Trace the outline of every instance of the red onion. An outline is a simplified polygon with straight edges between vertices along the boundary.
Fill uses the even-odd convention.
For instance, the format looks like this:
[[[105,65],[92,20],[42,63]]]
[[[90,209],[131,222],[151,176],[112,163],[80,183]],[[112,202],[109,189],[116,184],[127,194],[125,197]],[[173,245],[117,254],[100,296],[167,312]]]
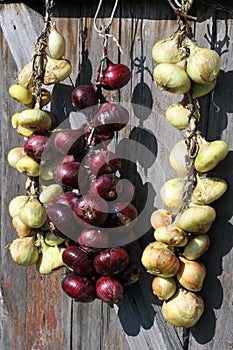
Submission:
[[[59,195],[55,198],[54,197],[53,203],[60,203],[68,206],[72,209],[74,204],[78,199],[78,197],[72,192],[65,192]]]
[[[111,276],[120,272],[125,269],[129,262],[129,255],[125,249],[121,247],[115,247],[113,248],[109,248],[102,251],[95,257],[94,262],[94,266],[97,273],[104,276]]]
[[[101,132],[112,131],[116,131],[120,130],[127,125],[127,124],[129,120],[129,114],[127,110],[123,107],[119,105],[115,105],[107,102],[103,104],[93,119],[93,124],[97,131],[98,132],[103,131]]]
[[[107,303],[108,303],[109,306],[113,307],[114,304],[122,300],[123,298],[124,293],[124,289],[121,283],[117,280],[113,278],[102,276],[97,280],[96,285],[96,293],[98,297],[98,298]]]
[[[80,109],[84,109],[95,105],[98,103],[98,97],[96,92],[96,88],[94,86],[82,85],[75,88],[74,89],[71,96],[73,104]]]
[[[101,81],[100,82],[101,87],[107,90],[116,90],[121,88],[127,84],[130,79],[131,75],[131,73],[129,69],[126,65],[122,64],[115,64],[108,58],[106,58],[106,62],[107,66],[103,73],[103,77],[99,77],[98,76],[97,81]]]
[[[40,159],[45,149],[49,139],[49,137],[44,135],[32,135],[32,136],[28,138],[28,139],[24,145],[24,151],[29,157],[33,157],[37,159]]]
[[[104,199],[108,201],[110,201],[114,200],[118,197],[120,188],[121,186],[116,187],[119,180],[115,175],[111,174],[104,174],[93,180],[90,187],[90,192],[91,194],[95,194],[100,196]]]
[[[74,274],[71,274],[67,276],[62,280],[62,288],[65,293],[70,297],[76,300],[77,301],[85,303],[90,302],[94,300],[96,296],[95,286],[93,282],[89,279],[85,277],[81,277]]]
[[[108,227],[114,227],[123,226],[125,229],[127,226],[127,229],[132,228],[132,227],[136,222],[138,215],[137,209],[135,208],[133,204],[130,203],[128,204],[124,202],[120,202],[114,205],[113,204],[112,212],[113,213],[109,214],[108,221]]]
[[[68,130],[63,130],[57,133],[54,140],[55,147],[62,153],[67,155],[74,155],[78,153],[82,148],[84,144],[84,136],[81,129],[74,130],[66,129]]]
[[[58,203],[50,205],[46,210],[46,213],[48,221],[51,221],[54,226],[63,234],[67,237],[72,238],[72,239],[76,236],[78,236],[78,229],[79,231],[78,225],[75,219],[75,216],[71,209],[66,205],[59,203]]]
[[[105,150],[104,150],[97,153],[89,159],[88,165],[92,173],[98,176],[103,175],[101,174],[113,173],[120,169],[121,167],[121,162],[117,155],[112,152]]]
[[[81,276],[92,275],[90,274],[94,273],[94,268],[92,259],[89,257],[87,253],[83,251],[80,247],[76,246],[70,246],[63,251],[62,258],[63,262],[68,266],[76,273]]]
[[[71,163],[63,163],[58,165],[54,170],[54,180],[59,183],[63,186],[70,188],[74,188],[78,189],[79,187],[83,188],[86,185],[87,181],[87,175],[84,168],[80,168],[80,163],[78,162],[73,162]]]
[[[89,252],[97,253],[107,246],[108,242],[108,238],[107,234],[100,230],[88,229],[83,229],[78,239],[78,242],[83,249]]]
[[[84,226],[90,225],[97,226],[101,226],[106,221],[108,214],[108,208],[107,204],[104,200],[97,196],[93,195],[84,195],[78,199],[73,208],[74,213],[76,214],[78,218],[77,221]]]

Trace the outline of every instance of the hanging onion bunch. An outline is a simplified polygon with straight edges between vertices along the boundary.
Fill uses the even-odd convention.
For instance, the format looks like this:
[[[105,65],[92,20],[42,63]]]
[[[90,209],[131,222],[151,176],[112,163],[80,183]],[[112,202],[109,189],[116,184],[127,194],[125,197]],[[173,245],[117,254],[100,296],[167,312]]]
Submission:
[[[27,177],[25,188],[28,194],[18,196],[12,199],[9,204],[9,210],[12,220],[12,224],[18,236],[8,247],[12,258],[17,264],[25,266],[36,264],[38,271],[42,274],[48,274],[64,266],[62,259],[62,253],[65,248],[64,239],[56,236],[50,230],[46,218],[46,210],[45,206],[48,201],[48,197],[53,198],[63,191],[62,187],[56,184],[52,184],[43,188],[43,195],[39,183],[39,177],[41,174],[41,158],[43,153],[48,146],[50,141],[50,136],[55,126],[55,120],[50,111],[42,109],[51,101],[51,94],[43,85],[55,84],[67,78],[71,72],[71,65],[69,61],[63,58],[65,54],[65,39],[58,31],[55,24],[51,22],[49,11],[48,11],[45,23],[45,27],[35,43],[35,47],[32,60],[22,69],[18,76],[17,83],[10,86],[9,91],[10,96],[18,102],[28,108],[12,116],[12,125],[26,140],[24,147],[17,147],[11,150],[8,154],[8,164]]]
[[[201,116],[200,109],[196,98],[207,94],[214,88],[220,67],[220,57],[215,51],[199,47],[193,38],[187,22],[178,18],[179,27],[177,32],[165,40],[161,40],[155,44],[152,50],[152,56],[157,64],[154,70],[154,80],[162,89],[175,94],[184,94],[182,101],[170,105],[166,111],[166,117],[172,126],[180,130],[186,129],[183,139],[175,144],[169,155],[170,166],[179,177],[174,177],[163,184],[160,191],[161,200],[168,209],[159,209],[152,214],[151,219],[155,240],[146,247],[142,255],[142,263],[149,273],[155,276],[152,283],[152,291],[159,299],[163,300],[162,313],[165,319],[174,326],[181,327],[192,327],[197,323],[204,311],[204,301],[197,293],[202,289],[207,273],[206,268],[199,258],[208,250],[211,241],[208,232],[216,218],[217,213],[211,204],[224,195],[228,187],[227,182],[221,178],[207,175],[227,156],[229,149],[228,145],[224,140],[206,141],[197,128],[197,123]]]

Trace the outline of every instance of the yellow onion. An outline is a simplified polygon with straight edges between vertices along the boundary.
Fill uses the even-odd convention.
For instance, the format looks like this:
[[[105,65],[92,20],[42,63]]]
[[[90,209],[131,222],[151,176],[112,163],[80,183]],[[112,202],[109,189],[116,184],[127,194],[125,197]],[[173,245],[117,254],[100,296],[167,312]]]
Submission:
[[[174,246],[181,247],[185,246],[188,242],[188,234],[175,224],[171,223],[173,224],[171,224],[167,226],[162,226],[156,229],[154,233],[154,236],[157,241],[162,242],[170,246]]]
[[[24,149],[23,147],[16,147],[9,151],[7,158],[8,162],[10,166],[16,169],[16,166],[19,160],[23,158],[25,156]]]
[[[209,206],[205,205],[201,206],[199,206],[191,207],[187,209],[182,213],[178,219],[178,224],[184,231],[194,233],[202,233],[204,228],[205,229],[210,227],[210,226],[214,221],[216,217],[216,213],[215,209]]]
[[[48,181],[53,180],[54,176],[54,168],[58,165],[58,161],[56,159],[54,162],[50,161],[47,162],[42,165],[41,166],[41,172],[40,176],[42,180]]]
[[[174,253],[170,250],[166,244],[159,242],[152,242],[147,246],[143,252],[141,260],[148,273],[165,277],[169,277],[174,276],[177,272],[179,268],[179,260]]]
[[[13,128],[16,129],[18,126],[18,117],[20,114],[20,112],[15,113],[12,117],[11,122]]]
[[[176,282],[174,278],[170,277],[163,277],[157,276],[153,279],[152,284],[152,290],[155,295],[161,300],[167,300],[173,296],[175,294],[176,290]]]
[[[186,72],[176,64],[165,63],[161,63],[154,68],[154,72],[153,73],[154,79],[157,85],[161,87],[162,90],[165,90],[171,93],[178,94],[183,94],[187,93],[190,89],[191,85],[190,80]]]
[[[211,203],[218,199],[226,192],[228,187],[227,183],[224,179],[216,177],[205,177],[203,178],[198,178],[197,184],[192,194],[191,201],[192,203],[200,205],[203,205]]]
[[[190,109],[186,107],[185,106],[182,102],[178,102],[169,106],[167,110],[166,111],[166,117],[171,124],[176,128],[180,130],[182,130],[188,127],[189,125],[189,120],[191,113]]]
[[[55,235],[51,232],[48,232],[45,236],[45,243],[49,246],[54,246],[62,244],[62,243],[66,240],[62,238]]]
[[[18,76],[17,83],[22,86],[26,88],[29,88],[33,86],[33,62],[31,61],[27,64],[26,64],[20,72]]]
[[[35,264],[38,260],[39,256],[38,249],[35,245],[35,242],[34,237],[23,237],[25,238],[19,238],[15,239],[12,243],[7,246],[7,248],[9,248],[11,256],[14,262],[20,265],[25,266],[29,266]]]
[[[27,196],[23,195],[15,197],[11,200],[8,207],[9,213],[12,218],[19,215],[20,210],[28,200],[30,198]]]
[[[199,84],[197,84],[193,82],[191,87],[192,93],[192,98],[198,98],[204,96],[214,89],[214,88],[216,85],[216,81],[213,82],[213,83],[205,85]]]
[[[48,203],[52,202],[52,200],[63,192],[63,190],[61,186],[57,184],[52,184],[43,189],[43,190],[40,194],[39,198],[40,202],[44,204],[48,204]]]
[[[70,61],[64,59],[58,60],[49,57],[49,56],[45,56],[47,60],[45,68],[45,73],[43,78],[43,82],[45,85],[56,84],[65,79],[71,74],[72,68]]]
[[[28,201],[21,209],[19,213],[19,216],[22,221],[28,226],[32,228],[39,228],[44,225],[44,224],[46,220],[46,212],[44,206],[36,199],[38,198],[32,198],[28,200]]]
[[[49,90],[43,88],[42,90],[41,88],[41,106],[43,107],[48,104],[51,100],[51,95],[50,91],[47,91]]]
[[[39,259],[36,265],[37,269],[40,274],[49,274],[58,269],[64,266],[64,264],[62,258],[62,254],[65,249],[66,248],[60,248],[57,246],[48,246],[44,241],[43,235],[37,234],[37,238],[38,238],[36,242],[37,246],[40,247],[41,254],[40,255]]]
[[[65,55],[66,43],[64,38],[58,30],[57,31],[56,24],[54,23],[52,23],[50,33],[48,37],[48,48],[52,58],[59,59],[60,59]]]
[[[202,235],[199,235],[192,237],[186,246],[185,246],[183,254],[186,259],[191,260],[195,260],[197,259],[204,254],[207,249],[209,248],[210,242],[209,236],[205,234],[200,234]]]
[[[182,60],[182,52],[180,48],[180,34],[173,36],[164,40],[161,40],[155,43],[152,49],[152,56],[155,62],[159,64],[162,63],[170,63],[174,64],[177,63]]]
[[[28,156],[25,156],[19,160],[16,165],[16,169],[20,172],[23,173],[28,176],[35,177],[39,176],[40,174],[40,165],[37,161],[32,158]]]
[[[22,238],[30,235],[32,231],[32,229],[33,228],[29,227],[23,223],[19,216],[14,216],[12,220],[12,224],[15,229],[16,230],[19,237]]]
[[[161,226],[165,226],[170,224],[172,220],[172,212],[165,209],[159,209],[155,211],[151,214],[151,216],[150,221],[153,228],[156,229]]]
[[[206,276],[206,269],[204,265],[200,262],[196,261],[192,261],[188,260],[183,257],[180,257],[180,267],[178,272],[177,273],[177,279],[181,286],[191,291],[196,292],[200,291],[202,288],[204,280]]]
[[[182,141],[177,142],[174,146],[170,153],[169,158],[169,162],[171,167],[178,175],[185,176],[187,172],[187,169],[185,159],[186,155],[188,155],[187,148],[184,140],[180,140]]]
[[[20,103],[24,104],[25,105],[30,104],[33,100],[33,96],[30,91],[26,88],[18,84],[14,84],[10,86],[9,91],[10,96],[14,99]]]
[[[213,83],[216,79],[220,69],[221,61],[220,56],[214,50],[203,48],[198,47],[195,43],[188,39],[187,40],[187,46],[190,50],[190,54],[187,60],[187,72],[189,76],[195,83],[207,85]]]
[[[160,191],[160,195],[165,205],[173,209],[177,209],[181,206],[183,198],[183,192],[185,181],[184,179],[180,178],[174,178],[170,180],[169,180],[161,187]]]
[[[50,129],[52,125],[52,121],[50,113],[47,112],[42,110],[36,109],[28,109],[23,111],[22,111],[18,117],[18,129],[20,125],[23,128],[27,129],[32,132],[39,131],[49,130]]]
[[[211,170],[217,166],[221,160],[223,160],[227,155],[229,150],[229,146],[228,145],[225,141],[221,140],[217,140],[209,143],[207,147],[199,152],[198,153],[197,157],[196,157],[194,165],[197,171],[202,173],[207,172]]]
[[[190,328],[196,324],[202,315],[204,311],[204,301],[200,296],[195,293],[186,290],[182,288],[179,288],[173,297],[167,301],[164,301],[162,307],[162,313],[166,321],[172,325],[178,327]]]

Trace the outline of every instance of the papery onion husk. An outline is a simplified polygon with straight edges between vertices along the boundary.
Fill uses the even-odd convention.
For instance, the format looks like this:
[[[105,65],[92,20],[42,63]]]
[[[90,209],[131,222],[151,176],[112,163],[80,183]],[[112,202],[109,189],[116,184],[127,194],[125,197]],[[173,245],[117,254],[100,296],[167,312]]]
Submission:
[[[191,291],[196,292],[200,291],[202,288],[204,280],[206,276],[206,269],[203,263],[196,261],[192,261],[188,260],[183,257],[179,257],[180,261],[180,267],[178,272],[177,273],[177,279],[181,286]]]
[[[142,264],[146,268],[148,273],[165,277],[169,277],[174,276],[177,272],[179,268],[179,260],[174,253],[170,250],[166,244],[159,242],[152,242],[147,246],[143,252],[141,260]]]
[[[200,234],[202,235],[193,236],[185,247],[183,253],[184,257],[189,260],[195,260],[197,259],[205,253],[209,247],[210,243],[210,239],[209,236],[205,234]]]
[[[24,148],[22,147],[17,147],[12,149],[11,149],[8,154],[7,157],[8,162],[10,166],[16,169],[17,162],[25,156]]]
[[[197,184],[193,191],[191,199],[191,202],[198,205],[205,205],[213,202],[220,198],[227,190],[228,186],[227,182],[223,179],[218,177],[205,177],[203,178],[198,178]]]
[[[18,127],[20,126],[33,132],[38,131],[42,131],[49,130],[52,126],[52,119],[50,114],[46,111],[41,110],[37,109],[28,109],[21,112],[18,117]]]
[[[171,246],[183,247],[184,246],[188,243],[188,234],[175,224],[173,223],[167,226],[162,226],[156,229],[154,233],[154,236],[157,241],[162,242]]]
[[[23,195],[21,195],[14,198],[10,201],[8,209],[9,211],[10,216],[13,218],[14,216],[18,216],[21,208],[25,205],[29,198],[30,197]]]
[[[203,232],[203,229],[210,226],[214,221],[216,217],[216,213],[215,209],[210,206],[204,205],[200,206],[191,207],[187,209],[179,216],[178,220],[178,224],[184,231],[194,233],[199,233]]]
[[[177,288],[175,279],[172,277],[163,277],[157,276],[153,279],[152,284],[152,290],[155,295],[161,300],[167,300],[171,298],[175,293]]]
[[[160,191],[160,195],[165,205],[173,209],[177,209],[181,206],[183,198],[183,191],[185,183],[185,180],[182,178],[174,178],[170,180],[169,180],[161,187]]]
[[[63,59],[57,60],[52,58],[48,56],[46,56],[47,61],[45,67],[45,73],[43,79],[43,83],[46,85],[56,84],[64,80],[71,74],[72,68],[70,61]]]
[[[44,188],[40,194],[39,199],[41,203],[46,204],[47,204],[53,201],[56,197],[62,193],[63,193],[63,190],[61,186],[57,184],[52,184]]]
[[[54,271],[62,267],[64,267],[64,264],[62,258],[62,254],[65,249],[65,248],[60,247],[56,246],[49,246],[44,242],[44,238],[41,234],[37,234],[37,239],[36,243],[40,249],[41,253],[39,259],[36,264],[37,269],[40,274],[50,274]]]
[[[168,108],[166,111],[166,117],[171,124],[176,128],[180,130],[182,130],[188,127],[189,125],[189,119],[191,115],[191,112],[189,108],[185,107],[182,103],[183,102],[177,102],[168,107]]]
[[[21,173],[23,173],[28,176],[35,177],[39,176],[40,174],[40,164],[34,159],[26,155],[18,161],[16,165],[16,169]]]
[[[164,209],[159,209],[155,211],[154,211],[151,215],[150,221],[153,228],[156,229],[159,227],[169,225],[172,221],[172,212],[168,210]]]
[[[30,104],[33,100],[33,96],[31,92],[26,88],[18,84],[14,84],[10,86],[9,91],[10,96],[14,99],[20,103],[24,104],[25,105]]]
[[[9,248],[11,256],[14,262],[20,265],[25,266],[29,266],[34,264],[38,261],[39,255],[38,249],[35,245],[35,241],[34,237],[25,237],[23,238],[19,238],[15,239],[12,243],[7,246],[7,248]]]
[[[30,227],[29,227],[23,223],[19,216],[14,216],[12,219],[12,224],[16,231],[19,237],[21,238],[29,236],[32,232],[32,228]]]
[[[206,95],[213,90],[216,85],[216,81],[213,82],[213,83],[205,85],[199,84],[197,84],[193,82],[191,87],[192,93],[192,98],[195,99]]]
[[[19,216],[22,221],[28,226],[32,228],[39,228],[44,225],[44,224],[46,220],[46,212],[44,206],[39,202],[37,198],[30,198],[26,204],[20,209]]]
[[[156,63],[160,64],[161,63],[169,63],[174,64],[180,62],[182,59],[182,52],[180,48],[180,42],[179,44],[180,38],[180,34],[176,34],[174,37],[174,35],[169,38],[162,40],[159,41],[155,43],[152,49],[152,57]]]
[[[187,169],[185,159],[186,155],[188,155],[187,148],[184,140],[180,140],[182,141],[177,142],[172,149],[169,156],[169,162],[171,167],[178,175],[185,176],[187,172]]]
[[[53,58],[57,59],[61,59],[65,54],[66,44],[65,40],[61,33],[57,30],[55,22],[51,24],[51,29],[50,33],[48,37],[48,48],[50,53],[52,57]]]
[[[216,79],[219,72],[221,63],[220,56],[214,50],[203,48],[198,47],[195,43],[188,39],[187,40],[187,46],[190,50],[190,54],[187,60],[187,72],[189,76],[195,83],[207,85],[213,83]]]
[[[26,88],[29,88],[33,86],[33,61],[31,61],[27,64],[26,64],[20,72],[17,79],[17,83]]]
[[[48,231],[50,232],[46,233],[45,238],[44,240],[47,245],[50,246],[56,246],[61,244],[64,243],[65,239],[62,238],[55,235],[52,232]]]
[[[186,72],[181,68],[177,65],[168,63],[161,63],[154,68],[154,72],[153,73],[154,79],[157,85],[161,87],[161,89],[175,94],[184,94],[188,92],[190,90],[191,84],[190,80]]]
[[[197,171],[203,173],[207,172],[211,170],[217,166],[221,160],[223,160],[227,155],[229,151],[229,147],[227,143],[225,141],[221,140],[217,140],[209,143],[209,145],[204,149],[199,152],[195,160],[194,165]]]
[[[172,325],[178,327],[190,328],[196,324],[202,315],[204,311],[204,301],[200,296],[195,293],[186,290],[182,288],[179,288],[173,297],[167,301],[164,301],[162,308],[162,313],[166,321]]]

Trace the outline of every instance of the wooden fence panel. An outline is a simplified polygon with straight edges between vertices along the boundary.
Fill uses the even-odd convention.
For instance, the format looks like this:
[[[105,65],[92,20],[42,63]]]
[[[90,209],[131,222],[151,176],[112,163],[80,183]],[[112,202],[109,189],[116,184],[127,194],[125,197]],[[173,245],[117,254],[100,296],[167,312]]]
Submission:
[[[8,87],[14,83],[17,73],[30,59],[35,41],[43,26],[43,7],[39,1],[27,1],[27,5],[20,3],[2,2],[0,9],[0,47],[1,153],[1,304],[1,331],[0,346],[2,350],[55,350],[72,349],[105,350],[110,349],[131,350],[175,350],[180,349],[189,350],[227,350],[233,348],[232,314],[233,293],[233,272],[232,188],[233,182],[232,159],[233,138],[232,134],[233,92],[232,80],[233,30],[233,8],[230,1],[204,1],[196,0],[191,11],[199,20],[192,24],[196,40],[201,46],[215,48],[221,55],[222,61],[221,70],[214,93],[200,99],[202,115],[200,126],[203,135],[210,141],[221,138],[228,142],[231,150],[228,156],[213,173],[225,178],[229,184],[229,191],[214,204],[218,214],[217,219],[210,231],[211,246],[202,259],[207,268],[207,277],[201,294],[206,302],[205,312],[198,324],[189,330],[175,328],[166,323],[161,314],[161,303],[151,293],[152,276],[147,274],[140,262],[142,249],[153,239],[151,229],[135,246],[133,255],[141,270],[141,281],[128,289],[123,301],[112,310],[98,300],[89,304],[75,303],[65,296],[60,287],[63,272],[58,272],[50,276],[39,276],[34,267],[25,269],[13,263],[5,246],[16,237],[8,212],[8,203],[15,195],[24,194],[25,178],[7,165],[7,155],[10,149],[23,144],[23,140],[11,127],[11,116],[22,108],[8,96]],[[120,101],[130,108],[130,124],[114,142],[118,152],[125,148],[124,136],[148,149],[148,157],[140,158],[140,149],[134,149],[134,155],[137,159],[137,169],[129,167],[124,170],[130,180],[137,185],[137,204],[140,209],[147,200],[148,205],[147,216],[148,221],[152,211],[163,206],[159,193],[161,185],[175,175],[168,163],[168,155],[174,144],[183,137],[183,133],[173,128],[165,118],[166,107],[180,98],[161,91],[155,86],[152,76],[154,63],[151,57],[151,48],[156,41],[166,37],[175,30],[177,25],[175,17],[167,2],[161,0],[129,1],[120,1],[113,23],[112,32],[122,47],[124,53],[119,53],[113,39],[109,44],[109,55],[111,59],[128,65],[132,71],[132,80],[119,92],[106,93],[110,101]],[[67,40],[67,58],[72,62],[73,68],[71,78],[74,84],[84,84],[94,80],[101,54],[102,39],[93,29],[93,19],[98,1],[56,1],[53,13],[58,27]],[[69,79],[53,88],[52,112],[61,121],[75,113],[70,101],[71,83]],[[106,22],[111,12],[111,1],[105,1],[101,10],[98,24]],[[138,106],[130,107],[132,103],[147,107],[143,114]]]

